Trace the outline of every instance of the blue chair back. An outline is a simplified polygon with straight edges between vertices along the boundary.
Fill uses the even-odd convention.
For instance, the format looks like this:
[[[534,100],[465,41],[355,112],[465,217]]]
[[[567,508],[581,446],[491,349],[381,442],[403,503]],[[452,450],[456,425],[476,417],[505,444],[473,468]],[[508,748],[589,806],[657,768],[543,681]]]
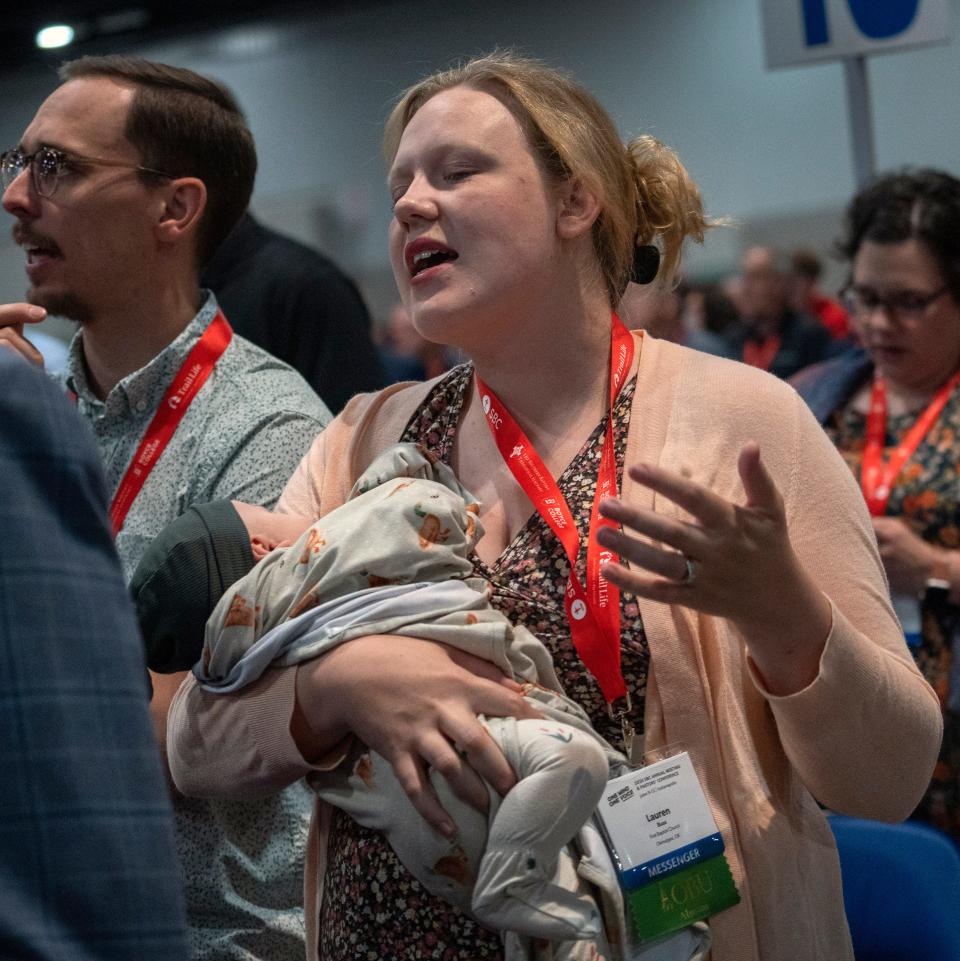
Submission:
[[[828,818],[836,840],[840,859],[845,907],[857,961],[960,961],[960,854],[950,839],[940,831],[915,821],[896,825],[835,815]]]

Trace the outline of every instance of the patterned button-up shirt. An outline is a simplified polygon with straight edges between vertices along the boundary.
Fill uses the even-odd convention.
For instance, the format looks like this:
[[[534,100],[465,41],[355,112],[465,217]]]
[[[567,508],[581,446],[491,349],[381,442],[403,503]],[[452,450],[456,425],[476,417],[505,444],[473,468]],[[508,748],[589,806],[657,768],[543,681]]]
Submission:
[[[130,509],[116,542],[128,581],[149,542],[163,527],[193,504],[226,497],[272,507],[309,444],[331,418],[328,409],[303,379],[293,369],[236,334],[191,405]],[[168,347],[142,368],[122,379],[103,402],[96,397],[89,385],[82,356],[82,330],[74,337],[63,382],[77,397],[78,410],[94,429],[111,493],[115,492],[164,394],[189,353],[218,312],[215,298],[209,293],[196,317]]]
[[[309,445],[330,418],[329,410],[297,372],[236,334],[196,396],[132,506],[116,541],[126,579],[130,578],[151,538],[192,504],[228,497],[271,507]],[[174,803],[178,850],[184,872],[190,936],[195,961],[241,961],[303,957],[302,881],[304,855],[313,795],[301,782],[272,798],[250,802],[177,799]],[[122,379],[102,402],[91,391],[82,356],[82,329],[74,338],[62,384],[76,395],[78,409],[94,430],[112,496],[117,488],[165,392],[191,350],[218,312],[216,300],[208,293],[198,314],[173,342],[144,367]]]

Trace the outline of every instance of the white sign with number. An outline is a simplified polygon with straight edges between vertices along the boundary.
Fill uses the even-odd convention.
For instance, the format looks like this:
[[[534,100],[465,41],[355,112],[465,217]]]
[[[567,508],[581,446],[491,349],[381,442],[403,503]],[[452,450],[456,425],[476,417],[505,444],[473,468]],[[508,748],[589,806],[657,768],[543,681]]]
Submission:
[[[948,0],[761,0],[767,67],[772,68],[802,64],[812,61],[838,59],[887,50],[946,41],[950,39],[950,14]]]

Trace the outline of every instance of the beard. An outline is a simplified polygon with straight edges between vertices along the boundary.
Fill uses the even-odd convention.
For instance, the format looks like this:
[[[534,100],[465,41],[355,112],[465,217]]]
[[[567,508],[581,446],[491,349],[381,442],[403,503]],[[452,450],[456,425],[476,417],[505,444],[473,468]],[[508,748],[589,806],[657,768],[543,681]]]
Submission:
[[[48,315],[62,317],[76,322],[82,325],[88,323],[92,319],[93,313],[87,304],[80,298],[70,292],[46,292],[31,287],[26,294],[26,301],[31,304],[42,307],[47,310]]]
[[[27,303],[45,308],[49,315],[60,316],[84,324],[92,320],[93,312],[88,304],[71,292],[47,292],[32,286],[27,292],[26,297]],[[37,232],[23,223],[18,221],[11,229],[12,240],[20,247],[35,246],[51,252],[55,255],[61,255],[59,247],[53,239]]]

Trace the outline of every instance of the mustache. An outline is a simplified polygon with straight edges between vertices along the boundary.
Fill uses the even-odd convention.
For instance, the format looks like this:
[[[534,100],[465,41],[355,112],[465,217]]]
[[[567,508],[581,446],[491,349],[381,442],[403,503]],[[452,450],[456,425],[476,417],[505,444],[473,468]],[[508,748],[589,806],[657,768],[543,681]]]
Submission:
[[[50,251],[56,254],[60,254],[59,247],[52,238],[34,231],[25,224],[19,222],[13,225],[11,232],[14,242],[21,247],[35,247]]]

